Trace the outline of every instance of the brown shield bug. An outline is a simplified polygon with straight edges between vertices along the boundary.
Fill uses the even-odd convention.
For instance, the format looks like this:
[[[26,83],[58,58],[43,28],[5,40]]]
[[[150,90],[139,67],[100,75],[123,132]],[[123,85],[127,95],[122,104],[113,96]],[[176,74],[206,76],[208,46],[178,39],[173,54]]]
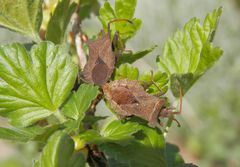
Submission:
[[[179,122],[174,118],[174,114],[181,114],[181,108],[179,112],[173,112],[172,113],[173,109],[166,107],[166,100],[163,98],[161,98],[148,94],[140,84],[137,80],[130,80],[125,79],[121,80],[117,80],[110,83],[103,84],[103,91],[106,98],[109,102],[113,110],[118,114],[120,118],[123,118],[132,116],[136,116],[148,121],[150,126],[155,126],[159,122],[158,118],[164,118],[166,117],[173,120],[177,122],[178,126],[180,126]],[[182,107],[182,98],[180,98],[180,107]]]
[[[106,83],[112,74],[115,65],[116,59],[115,51],[116,47],[116,44],[118,40],[118,32],[114,33],[113,41],[111,41],[111,32],[110,27],[111,23],[121,21],[126,21],[130,23],[133,23],[129,20],[125,19],[116,19],[111,21],[108,24],[108,32],[106,33],[105,34],[102,30],[102,36],[97,39],[93,41],[88,41],[87,43],[89,47],[89,57],[87,62],[84,68],[82,73],[83,77],[83,80],[88,83],[93,83],[97,85],[101,86]]]

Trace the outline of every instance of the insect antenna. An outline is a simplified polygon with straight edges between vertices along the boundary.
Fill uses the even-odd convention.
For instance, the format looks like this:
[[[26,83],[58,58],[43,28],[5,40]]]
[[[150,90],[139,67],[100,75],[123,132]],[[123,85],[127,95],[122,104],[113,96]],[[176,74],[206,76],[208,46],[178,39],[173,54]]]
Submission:
[[[159,92],[159,96],[163,95],[165,93],[163,91],[157,84],[154,80],[154,77],[152,69],[150,72],[151,74],[151,81],[153,85],[157,88]]]
[[[131,20],[122,18],[118,18],[120,19],[114,19],[108,22],[108,32],[110,35],[110,27],[112,23],[117,22],[123,22],[121,21],[127,22],[131,24],[133,24],[133,22]]]
[[[180,122],[176,119],[175,118],[171,118],[172,120],[176,122],[178,127],[182,127],[181,126]]]

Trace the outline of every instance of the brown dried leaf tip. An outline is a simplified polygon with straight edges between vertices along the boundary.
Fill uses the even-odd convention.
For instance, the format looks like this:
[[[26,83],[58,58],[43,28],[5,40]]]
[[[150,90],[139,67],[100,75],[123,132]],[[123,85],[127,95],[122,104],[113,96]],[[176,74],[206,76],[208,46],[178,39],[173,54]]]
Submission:
[[[112,108],[120,117],[121,118],[123,118],[131,116],[136,116],[148,121],[150,126],[155,126],[158,122],[158,118],[161,117],[168,117],[173,120],[178,121],[177,120],[173,118],[173,114],[178,114],[181,112],[172,112],[172,110],[165,107],[166,100],[162,98],[162,99],[152,95],[148,94],[144,89],[139,83],[138,81],[134,80],[129,80],[123,79],[125,80],[117,80],[110,83],[106,83],[103,87],[103,91],[107,100],[108,100]]]
[[[89,56],[88,61],[83,70],[83,78],[86,82],[91,83],[93,83],[100,86],[107,82],[113,71],[115,63],[115,56],[113,51],[112,50],[112,45],[110,37],[110,35],[103,32],[103,35],[96,40],[94,41],[90,41],[87,43],[89,47]]]

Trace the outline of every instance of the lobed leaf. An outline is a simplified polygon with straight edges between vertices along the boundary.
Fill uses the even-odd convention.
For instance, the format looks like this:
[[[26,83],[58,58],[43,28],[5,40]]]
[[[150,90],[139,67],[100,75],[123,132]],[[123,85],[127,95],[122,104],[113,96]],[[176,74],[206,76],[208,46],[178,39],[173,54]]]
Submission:
[[[65,131],[70,132],[70,133],[74,131],[78,130],[82,128],[82,125],[92,125],[90,126],[94,129],[96,129],[94,128],[98,126],[99,121],[107,118],[107,116],[95,116],[88,114],[83,114],[85,115],[83,121],[81,117],[79,117],[81,118],[77,120],[71,119],[69,120],[64,123],[65,129]]]
[[[137,4],[137,0],[116,0],[115,3],[115,8],[116,16],[120,18],[120,17],[130,19],[134,17],[135,8]]]
[[[58,131],[59,132],[55,132],[49,139],[48,142],[44,148],[40,157],[40,159],[38,163],[38,167],[65,167],[69,166],[74,150],[74,143],[72,139],[66,134],[62,132]]]
[[[219,47],[213,47],[212,43],[213,39],[217,26],[219,18],[222,12],[222,8],[218,8],[211,13],[206,16],[203,26],[200,23],[198,19],[194,18],[187,23],[182,30],[178,30],[165,44],[163,50],[162,55],[158,57],[158,64],[160,70],[167,73],[173,82],[170,83],[173,94],[177,97],[179,96],[180,88],[183,89],[184,94],[188,91],[195,81],[207,71],[221,56],[223,52]],[[187,82],[183,81],[183,79],[189,81]]]
[[[0,3],[0,25],[1,25],[14,31],[16,31],[28,36],[32,37],[35,41],[39,41],[39,35],[38,35],[40,27],[42,20],[42,0],[33,0],[35,1],[29,0],[12,1],[10,0],[1,0]]]
[[[131,65],[127,64],[123,64],[118,68],[116,69],[114,77],[114,80],[128,79],[131,80],[137,80],[139,75],[139,71],[138,68],[132,67]]]
[[[108,161],[109,167],[129,167],[129,165],[125,163],[121,163],[119,162],[114,159],[108,159]]]
[[[111,25],[111,29],[113,33],[114,32],[118,31],[122,40],[125,41],[130,38],[134,36],[137,30],[139,30],[141,26],[141,20],[139,19],[133,18],[137,1],[135,0],[116,0],[115,3],[115,10],[112,8],[109,2],[105,2],[103,7],[100,8],[99,13],[99,20],[100,20],[105,31],[107,31],[107,26],[110,21],[116,19],[128,19],[132,21],[133,23],[132,25],[127,22],[118,22]]]
[[[72,94],[64,106],[63,105],[62,111],[64,114],[65,115],[72,119],[77,120],[81,122],[85,115],[85,113],[90,106],[93,100],[95,99],[99,92],[98,89],[98,87],[91,84],[82,84],[78,89],[77,91]]]
[[[25,128],[8,128],[0,127],[0,138],[3,139],[15,141],[19,142],[36,141],[45,143],[50,135],[60,128],[60,124],[52,124],[54,125],[50,125],[43,127],[37,126],[37,125]]]
[[[25,142],[32,138],[32,135],[28,133],[25,131],[24,131],[17,129],[13,129],[0,127],[0,138],[2,139],[16,141],[21,142]]]
[[[138,122],[128,121],[124,123],[119,120],[112,119],[100,128],[99,132],[93,129],[79,134],[79,139],[85,143],[92,144],[97,144],[102,152],[103,151],[107,158],[110,167],[116,167],[135,166],[144,167],[148,166],[159,167],[167,167],[167,162],[165,158],[165,143],[163,135],[159,129],[154,129],[139,123]]]
[[[188,163],[185,163],[179,152],[179,148],[176,146],[172,144],[168,143],[166,143],[166,159],[168,167],[197,167],[196,165]]]
[[[75,82],[78,70],[77,66],[73,63],[69,54],[68,54],[63,46],[56,46],[49,42],[42,42],[31,49],[30,53],[20,44],[5,45],[0,47],[0,115],[1,115],[10,119],[12,124],[16,126],[28,126],[39,120],[46,118],[58,110],[69,94]]]
[[[106,142],[106,140],[101,136],[97,130],[89,129],[91,130],[84,131],[86,132],[81,132],[79,135],[79,140],[83,142],[83,143],[92,144],[100,144],[104,142]]]
[[[166,164],[164,159],[163,158],[163,154],[157,149],[146,146],[137,142],[132,142],[132,143],[128,145],[125,147],[112,143],[107,143],[103,145],[100,146],[100,149],[109,157],[111,157],[111,159],[115,159],[116,162],[121,164],[127,164],[127,166],[132,166],[145,167],[149,166],[154,167],[166,167]]]
[[[113,19],[116,18],[115,12],[113,8],[111,6],[109,2],[105,2],[103,6],[100,8],[99,13],[100,17],[99,15],[99,20],[101,21],[102,25],[106,30],[107,28],[108,22]]]
[[[151,94],[158,94],[162,95],[166,93],[168,89],[168,83],[169,79],[167,74],[159,71],[158,71],[154,73],[147,73],[140,76],[139,79],[144,87],[147,88],[146,91]]]
[[[28,132],[32,133],[33,137],[32,139],[33,141],[37,141],[42,143],[46,143],[49,137],[63,126],[60,124],[51,124],[44,127],[36,126],[35,127],[26,129]]]
[[[109,122],[104,125],[103,126],[99,132],[95,130],[89,130],[80,134],[79,137],[82,140],[86,142],[84,143],[89,143],[100,144],[108,142],[115,143],[117,143],[123,145],[134,139],[134,138],[135,137],[131,136],[140,130],[140,126],[136,123],[131,122],[121,123],[121,121],[117,120],[110,120]]]
[[[79,152],[80,153],[76,153],[75,156],[74,154],[70,160],[70,163],[69,167],[86,167],[86,164],[85,159],[83,154]]]
[[[111,163],[109,164],[115,166],[116,164],[119,166],[135,166],[144,167],[148,166],[155,167],[166,167],[165,155],[164,153],[165,147],[164,138],[162,134],[159,130],[153,129],[152,128],[141,125],[141,131],[133,136],[137,139],[132,141],[126,145],[120,145],[116,143],[104,143],[100,145],[100,149],[106,154]]]
[[[119,140],[122,141],[132,139],[133,137],[132,135],[139,131],[140,129],[140,128],[139,124],[133,122],[129,122],[123,123],[121,121],[117,120],[112,120],[103,126],[100,132],[101,136],[108,139],[112,141],[117,140],[115,141]]]
[[[60,1],[59,1],[49,21],[46,31],[46,39],[55,43],[56,44],[60,44],[64,42],[66,30],[72,15],[76,8],[77,4],[73,2],[72,4],[69,0],[62,0]]]
[[[180,165],[184,164],[184,161],[181,156],[180,156],[178,147],[172,144],[166,143],[166,158],[168,166],[169,167],[178,167],[178,165]]]

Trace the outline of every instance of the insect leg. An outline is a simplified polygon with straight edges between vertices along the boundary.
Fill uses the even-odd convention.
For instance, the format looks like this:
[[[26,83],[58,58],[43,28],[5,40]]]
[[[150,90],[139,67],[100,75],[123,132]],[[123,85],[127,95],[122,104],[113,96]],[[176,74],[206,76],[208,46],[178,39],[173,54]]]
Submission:
[[[133,22],[132,21],[128,19],[122,19],[124,18],[120,19],[122,18],[118,18],[114,19],[108,22],[108,32],[110,36],[110,30],[111,32],[110,25],[115,22],[119,22],[123,21],[127,22],[131,24],[133,24]]]
[[[180,107],[179,111],[175,112],[172,113],[176,115],[183,113],[182,112],[182,88],[180,88],[179,97],[180,103]]]

